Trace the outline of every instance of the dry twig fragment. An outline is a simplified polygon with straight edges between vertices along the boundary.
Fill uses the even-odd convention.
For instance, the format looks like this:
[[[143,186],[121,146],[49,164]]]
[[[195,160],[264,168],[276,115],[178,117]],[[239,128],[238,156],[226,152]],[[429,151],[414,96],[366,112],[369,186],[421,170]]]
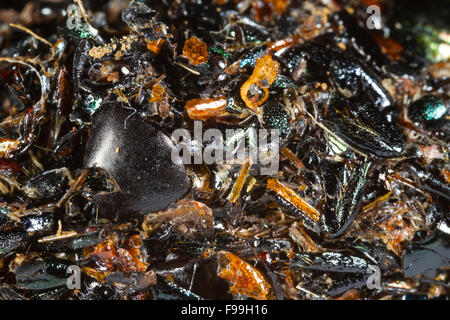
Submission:
[[[238,177],[227,199],[231,203],[235,203],[237,200],[242,190],[244,184],[247,178],[250,166],[250,162],[247,158],[247,160],[243,165],[240,172]]]

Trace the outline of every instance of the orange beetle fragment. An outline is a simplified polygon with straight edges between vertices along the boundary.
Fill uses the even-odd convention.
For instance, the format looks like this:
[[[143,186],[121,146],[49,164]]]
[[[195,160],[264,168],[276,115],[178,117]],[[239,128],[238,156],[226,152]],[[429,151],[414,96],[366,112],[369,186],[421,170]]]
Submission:
[[[152,232],[157,225],[165,224],[170,222],[173,227],[186,237],[209,236],[211,235],[214,227],[213,225],[212,210],[206,205],[198,201],[182,199],[178,201],[166,210],[150,213],[143,220],[142,227],[145,232]]]
[[[291,35],[283,39],[269,43],[267,47],[268,52],[272,53],[272,54],[282,49],[291,47],[298,43],[301,37],[300,34],[294,34],[296,35]]]
[[[192,64],[197,65],[204,63],[208,61],[208,49],[207,44],[200,40],[199,38],[195,37],[190,37],[185,43],[183,49],[183,55],[187,57],[190,61]]]
[[[161,102],[165,91],[164,87],[163,87],[158,83],[156,83],[153,87],[152,89],[151,96],[149,100],[149,102]]]
[[[288,3],[289,5],[289,0],[263,0],[264,2],[272,4],[274,10],[279,14],[283,14],[286,10]]]
[[[114,264],[115,266],[114,260],[117,255],[117,251],[113,241],[109,240],[107,240],[103,242],[96,245],[95,249],[92,255],[95,255],[98,259],[99,263],[102,267],[98,268],[102,271],[112,271],[114,268]]]
[[[440,173],[441,175],[445,180],[448,185],[450,182],[450,171],[445,169],[442,169]]]
[[[350,289],[340,296],[335,299],[338,300],[357,300],[360,298],[360,294],[359,290],[354,289]]]
[[[230,292],[233,294],[239,294],[248,296],[248,297],[260,300],[268,300],[271,296],[271,287],[262,273],[251,265],[232,253],[223,251],[218,253],[218,276],[231,282]]]
[[[283,156],[284,156],[293,163],[293,164],[299,172],[303,170],[305,167],[302,161],[289,149],[285,147],[283,147],[280,151]]]
[[[17,140],[5,138],[1,139],[0,140],[0,158],[7,157],[11,152],[16,151],[19,145],[19,141]]]
[[[264,103],[268,99],[269,93],[268,88],[270,87],[277,77],[280,64],[276,60],[275,61],[269,53],[257,60],[256,65],[252,74],[246,82],[242,86],[240,90],[240,94],[247,107],[251,109],[255,113],[259,114],[262,112],[257,107]]]
[[[289,202],[301,211],[308,217],[314,221],[319,222],[321,218],[321,214],[304,200],[293,190],[287,186],[275,179],[267,179],[267,188],[275,193],[282,198]]]
[[[16,161],[12,160],[0,159],[0,171],[4,170],[9,171],[13,171],[20,172],[21,170],[19,165]]]
[[[402,207],[396,212],[392,214],[389,218],[378,225],[383,232],[382,241],[386,244],[388,249],[393,251],[396,255],[402,256],[404,251],[406,248],[406,244],[410,242],[414,235],[417,230],[417,227],[407,219],[403,218],[405,213],[411,210],[407,205],[402,205]]]
[[[101,272],[109,272],[117,270],[128,272],[146,271],[147,267],[147,264],[141,260],[142,256],[139,248],[142,246],[142,241],[139,235],[132,235],[122,243],[121,247],[115,244],[116,243],[110,239],[96,245],[93,252],[85,251],[85,257],[95,256],[96,266],[93,270]]]
[[[225,116],[229,114],[225,109],[229,101],[224,97],[217,97],[219,98],[201,99],[192,99],[186,102],[185,108],[189,117],[194,120],[206,120],[211,118],[215,118]]]
[[[156,55],[159,53],[163,46],[165,42],[165,39],[161,39],[163,38],[154,40],[150,41],[147,41],[147,49],[151,51]]]
[[[377,43],[380,47],[383,53],[384,53],[392,60],[398,60],[400,59],[404,49],[402,45],[399,43],[391,39],[387,38],[384,37],[377,34],[371,34],[372,37]]]

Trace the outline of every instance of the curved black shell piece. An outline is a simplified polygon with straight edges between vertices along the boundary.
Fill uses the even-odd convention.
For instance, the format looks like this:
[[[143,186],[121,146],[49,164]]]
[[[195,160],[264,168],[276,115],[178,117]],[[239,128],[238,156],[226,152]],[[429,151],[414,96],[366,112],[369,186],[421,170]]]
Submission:
[[[332,273],[328,275],[331,280],[331,284],[326,289],[327,294],[331,296],[337,296],[342,294],[351,289],[356,289],[361,288],[367,285],[368,277],[369,279],[370,274],[358,273],[349,273],[341,275]]]
[[[35,260],[26,262],[18,266],[15,270],[17,285],[20,288],[31,290],[45,290],[45,289],[61,287],[66,285],[68,276],[66,272],[68,267],[73,264],[69,261],[55,258],[51,258],[44,260]]]
[[[66,174],[67,168],[58,168],[60,169],[55,169],[44,172],[33,178],[22,188],[22,190],[28,198],[35,199],[55,200],[62,196],[68,184],[68,178]]]
[[[370,246],[361,241],[356,241],[356,243],[352,244],[352,247],[362,254],[368,261],[379,266],[382,270],[386,272],[393,271],[397,270],[400,266],[398,259],[398,257],[388,250],[382,245],[378,245]]]
[[[433,198],[437,198],[442,200],[446,202],[450,202],[450,187],[440,176],[439,171],[435,170],[431,170],[428,172],[425,167],[424,167],[415,161],[414,162],[410,162],[408,166],[406,166],[406,170],[412,173],[415,178],[416,183],[423,189],[432,194]]]
[[[21,220],[22,224],[26,231],[30,233],[35,232],[45,232],[52,231],[56,226],[56,221],[52,213],[42,213],[40,214],[33,214],[22,217]]]
[[[371,99],[374,105],[381,110],[392,104],[392,98],[381,83],[380,77],[363,61],[351,51],[339,51],[317,43],[310,43],[302,47],[308,56],[308,60],[313,62],[320,66],[323,72],[327,74],[329,78],[342,92],[347,91],[351,95],[346,97],[364,94]]]
[[[393,158],[401,156],[404,147],[403,136],[403,131],[393,123],[388,121],[386,117],[372,105],[363,102],[360,98],[348,100],[346,103],[350,108],[349,112],[342,110],[338,112],[331,112],[325,120],[325,124],[332,132],[351,146],[364,153],[381,158]]]
[[[427,95],[413,102],[408,108],[408,118],[414,122],[419,123],[423,123],[431,128],[434,125],[435,128],[440,122],[446,122],[444,121],[440,121],[447,113],[448,109],[446,105],[439,97],[431,95]]]
[[[359,165],[350,171],[348,167],[343,168],[346,170],[339,180],[336,192],[334,196],[334,201],[328,201],[323,214],[321,222],[323,231],[327,234],[328,237],[337,237],[344,233],[351,224],[359,210],[361,203],[361,201],[366,184],[368,171],[371,165],[371,162],[366,162]]]
[[[203,298],[182,287],[178,285],[163,278],[162,280],[158,279],[157,285],[155,287],[156,292],[158,300],[201,300]]]
[[[444,220],[440,224],[437,230],[427,238],[421,241],[414,242],[410,243],[403,256],[403,268],[404,276],[409,278],[419,274],[422,274],[430,278],[436,277],[440,268],[448,267],[450,263],[450,245],[449,222]]]
[[[345,253],[339,252],[330,252],[316,253],[302,253],[294,255],[290,262],[290,266],[296,268],[300,268],[316,270],[328,272],[360,273],[366,273],[369,263],[365,259]]]
[[[22,247],[28,238],[27,232],[21,228],[13,228],[6,230],[0,230],[0,258]]]
[[[156,16],[157,11],[153,10],[143,3],[137,2],[133,2],[130,6],[122,11],[121,16],[123,21],[128,24],[130,28],[138,30],[143,28],[149,21],[153,20]]]
[[[106,170],[116,181],[121,189],[120,196],[115,197],[116,205],[125,210],[134,211],[157,211],[165,209],[171,204],[185,195],[190,190],[190,182],[183,164],[179,161],[172,161],[171,156],[173,145],[169,137],[128,109],[124,108],[120,103],[106,103],[94,114],[92,133],[87,145],[84,161],[85,167],[100,167]]]
[[[369,30],[359,25],[355,15],[352,15],[345,10],[341,10],[332,17],[338,24],[342,24],[346,28],[344,32],[345,36],[355,49],[366,62],[371,62],[374,67],[386,65],[389,61],[386,55],[382,53],[382,51],[374,39],[370,35]]]
[[[26,300],[25,297],[24,297],[9,287],[3,286],[1,287],[0,288],[0,300]]]

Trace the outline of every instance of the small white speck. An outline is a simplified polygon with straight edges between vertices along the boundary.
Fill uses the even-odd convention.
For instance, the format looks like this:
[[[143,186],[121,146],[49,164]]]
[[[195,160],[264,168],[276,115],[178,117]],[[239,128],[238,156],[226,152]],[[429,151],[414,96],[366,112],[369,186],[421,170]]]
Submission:
[[[52,12],[50,8],[46,7],[42,9],[41,12],[42,15],[50,15]]]
[[[126,67],[122,67],[121,70],[121,71],[124,75],[128,75],[130,72]]]

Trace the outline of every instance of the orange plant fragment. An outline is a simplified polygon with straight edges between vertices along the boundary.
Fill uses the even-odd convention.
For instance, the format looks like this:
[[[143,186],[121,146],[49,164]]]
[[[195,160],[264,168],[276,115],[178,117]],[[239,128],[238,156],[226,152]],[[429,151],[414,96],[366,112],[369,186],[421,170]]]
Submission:
[[[280,64],[275,59],[274,61],[270,54],[267,54],[257,60],[256,65],[252,74],[246,82],[242,86],[240,90],[240,94],[247,107],[251,109],[255,113],[259,114],[262,112],[257,107],[264,103],[268,99],[269,93],[268,87],[269,88],[277,77]]]
[[[192,99],[186,102],[185,108],[189,117],[194,120],[205,120],[209,119],[229,115],[225,108],[228,102],[225,97],[217,97],[219,98],[201,99]]]
[[[239,294],[248,296],[248,297],[260,300],[268,300],[271,296],[271,287],[264,277],[262,273],[251,265],[232,253],[223,251],[218,253],[218,276],[231,282],[230,292],[233,294]]]
[[[190,61],[192,64],[197,65],[204,63],[208,61],[208,49],[207,44],[200,40],[199,38],[195,37],[190,37],[185,43],[183,49],[183,55],[187,57]]]

